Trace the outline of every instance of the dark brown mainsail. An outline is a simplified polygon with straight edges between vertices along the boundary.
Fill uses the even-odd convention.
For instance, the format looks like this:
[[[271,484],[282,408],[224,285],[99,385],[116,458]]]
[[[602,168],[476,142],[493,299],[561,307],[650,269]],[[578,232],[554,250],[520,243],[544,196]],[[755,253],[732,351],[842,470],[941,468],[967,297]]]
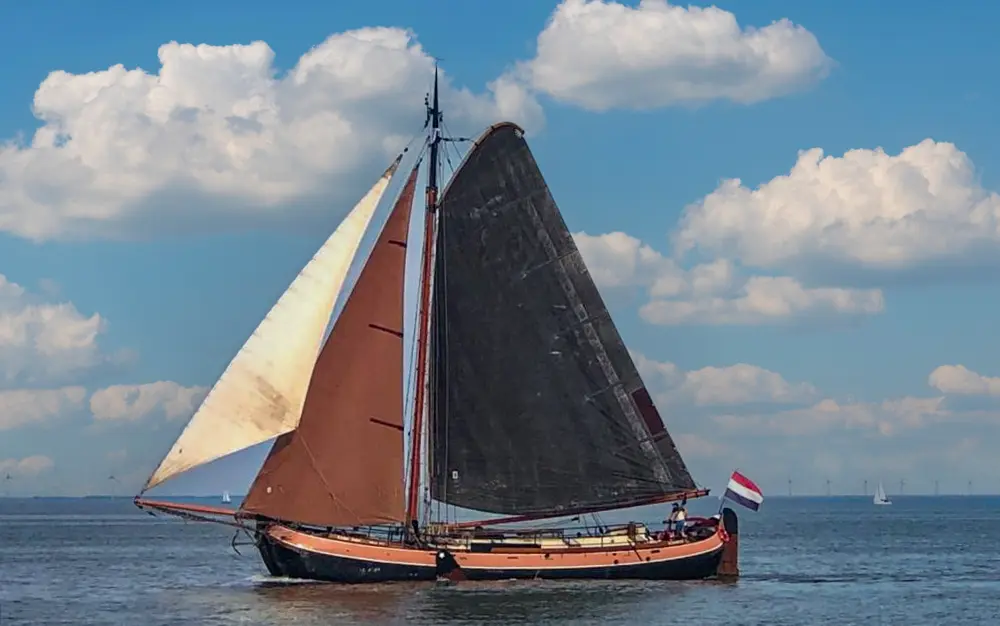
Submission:
[[[402,522],[406,518],[403,491],[403,286],[408,226],[419,164],[413,170],[391,212],[372,251],[319,356],[297,429],[277,439],[241,507],[241,513],[320,526],[346,526]]]
[[[661,419],[591,277],[518,127],[501,123],[482,136],[453,177],[439,204],[431,341],[431,496],[436,500],[469,509],[515,515],[553,515],[630,506],[697,489]]]

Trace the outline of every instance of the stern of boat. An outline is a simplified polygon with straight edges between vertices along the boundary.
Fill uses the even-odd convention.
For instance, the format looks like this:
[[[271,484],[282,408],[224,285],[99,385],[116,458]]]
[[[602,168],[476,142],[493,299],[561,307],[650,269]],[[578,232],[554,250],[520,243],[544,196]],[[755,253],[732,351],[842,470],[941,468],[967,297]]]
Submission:
[[[720,522],[717,530],[724,543],[722,555],[717,571],[718,579],[734,579],[739,577],[739,521],[737,515],[733,509],[726,507],[722,511]]]

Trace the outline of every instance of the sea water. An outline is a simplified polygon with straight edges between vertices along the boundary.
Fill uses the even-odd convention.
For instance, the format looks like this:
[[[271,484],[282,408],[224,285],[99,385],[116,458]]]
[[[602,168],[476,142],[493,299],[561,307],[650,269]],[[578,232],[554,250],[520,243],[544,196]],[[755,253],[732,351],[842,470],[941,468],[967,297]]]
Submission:
[[[497,624],[777,625],[850,624],[950,625],[1000,623],[1000,498],[982,496],[894,497],[892,506],[873,506],[870,496],[822,498],[768,498],[758,514],[736,507],[741,519],[741,577],[737,583],[628,581],[448,583],[393,584],[350,587],[271,579],[252,546],[232,547],[233,529],[146,515],[122,500],[0,500],[0,625],[140,625]],[[693,503],[692,514],[712,513],[719,500],[707,498]]]

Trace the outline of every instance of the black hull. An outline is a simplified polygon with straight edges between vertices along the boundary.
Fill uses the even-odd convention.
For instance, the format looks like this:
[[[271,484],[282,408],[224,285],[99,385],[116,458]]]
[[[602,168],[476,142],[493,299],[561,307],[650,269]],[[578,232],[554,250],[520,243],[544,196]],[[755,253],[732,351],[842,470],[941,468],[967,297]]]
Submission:
[[[494,569],[461,569],[460,579],[482,581],[520,579],[564,580],[661,580],[665,581],[700,580],[715,577],[722,555],[722,550],[713,553],[669,561],[618,566],[585,568],[532,570]]]
[[[416,581],[431,581],[441,578],[482,581],[520,579],[573,580],[589,579],[698,580],[716,576],[723,553],[723,548],[709,553],[666,561],[626,565],[559,569],[484,569],[458,568],[453,558],[445,551],[439,552],[436,567],[377,562],[312,552],[289,547],[276,542],[262,533],[258,538],[258,549],[269,572],[274,576],[318,581],[350,584]]]
[[[258,538],[258,548],[267,569],[273,576],[329,582],[352,584],[367,583],[379,583],[401,581],[434,581],[437,576],[437,568],[411,565],[387,563],[340,557],[291,548],[275,542],[266,535],[260,534]]]

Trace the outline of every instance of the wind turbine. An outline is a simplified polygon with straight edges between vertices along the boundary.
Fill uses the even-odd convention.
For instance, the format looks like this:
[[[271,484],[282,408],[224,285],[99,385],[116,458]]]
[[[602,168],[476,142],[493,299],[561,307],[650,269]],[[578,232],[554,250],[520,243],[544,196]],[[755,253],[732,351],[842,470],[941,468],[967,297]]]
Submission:
[[[864,491],[863,495],[867,496],[867,491],[868,481],[866,480],[864,480],[864,488],[863,486]]]
[[[788,487],[788,497],[792,496],[792,480],[789,476],[787,483]]]
[[[905,481],[904,479],[900,479],[899,483],[900,487],[900,491],[899,492],[901,496],[904,493]]]
[[[830,485],[831,483],[830,479],[826,479],[826,495],[829,496],[831,495],[831,489]]]

